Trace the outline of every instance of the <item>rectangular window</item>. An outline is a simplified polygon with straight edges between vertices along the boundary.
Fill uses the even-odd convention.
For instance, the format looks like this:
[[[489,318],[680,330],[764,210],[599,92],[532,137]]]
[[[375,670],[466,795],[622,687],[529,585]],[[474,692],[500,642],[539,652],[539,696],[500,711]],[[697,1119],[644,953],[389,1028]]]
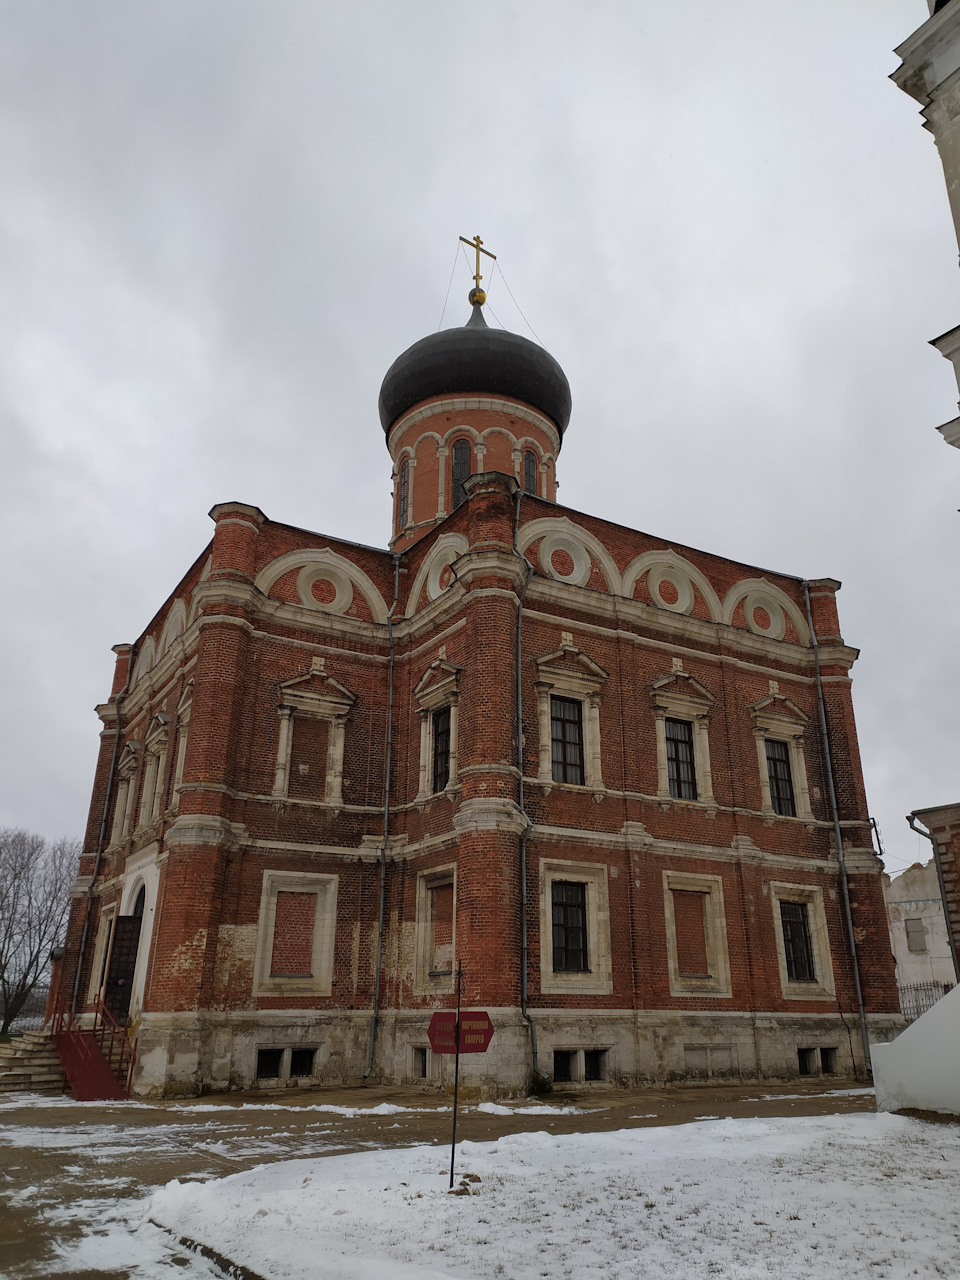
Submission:
[[[708,961],[705,910],[707,893],[673,889],[674,920],[675,924],[678,974],[682,977],[711,977]]]
[[[816,982],[809,924],[807,903],[780,900],[780,911],[787,975],[789,980],[795,982]]]
[[[838,1057],[838,1051],[836,1047],[824,1047],[820,1049],[821,1069],[821,1074],[836,1074],[838,1069],[837,1061]]]
[[[774,811],[779,815],[796,817],[796,809],[788,742],[767,738],[765,743],[771,801]]]
[[[926,953],[927,947],[924,926],[921,919],[906,919],[905,924],[908,950],[913,953]]]
[[[405,459],[401,465],[398,502],[398,531],[402,531],[407,523],[409,488],[409,459]]]
[[[553,1077],[554,1081],[558,1083],[572,1082],[573,1076],[573,1051],[565,1050],[555,1050],[553,1056],[553,1064],[554,1068]]]
[[[689,721],[665,718],[666,749],[670,795],[675,798],[690,800],[697,800],[697,790],[694,757],[693,724]]]
[[[424,1047],[415,1047],[413,1052],[414,1060],[414,1077],[420,1079],[427,1079],[427,1049]]]
[[[815,1048],[798,1048],[798,1073],[802,1076],[817,1075],[817,1067],[816,1056],[817,1052]]]
[[[279,891],[276,895],[275,919],[270,972],[270,977],[312,977],[313,941],[317,903],[317,893]]]
[[[429,963],[430,976],[452,973],[453,967],[454,888],[451,882],[434,885],[428,890],[431,934],[431,951]]]
[[[279,1079],[281,1074],[283,1049],[262,1049],[258,1051],[257,1066],[257,1079]]]
[[[584,1081],[601,1081],[605,1079],[605,1058],[607,1053],[603,1050],[584,1050]]]
[[[451,707],[445,706],[434,712],[432,718],[433,744],[433,793],[444,791],[450,781],[450,737]]]
[[[587,972],[586,893],[586,883],[554,880],[552,884],[552,917],[553,971],[558,972]]]
[[[290,1073],[291,1078],[309,1077],[314,1074],[315,1049],[293,1049],[291,1052]]]
[[[550,696],[553,781],[578,785],[584,785],[584,765],[582,704],[579,700],[555,696]]]

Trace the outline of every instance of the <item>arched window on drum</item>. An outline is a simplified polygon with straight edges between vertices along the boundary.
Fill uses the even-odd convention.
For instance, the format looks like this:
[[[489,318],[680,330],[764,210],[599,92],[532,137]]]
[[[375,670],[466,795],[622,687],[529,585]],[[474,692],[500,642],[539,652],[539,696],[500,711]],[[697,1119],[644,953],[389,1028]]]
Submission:
[[[472,462],[470,441],[461,438],[454,443],[452,453],[452,509],[458,508],[466,499],[466,493],[464,487],[464,481],[471,473],[471,466]]]
[[[409,459],[404,459],[400,468],[397,513],[397,528],[398,532],[402,531],[406,526],[408,522],[409,483]]]
[[[523,459],[523,488],[526,493],[536,496],[538,492],[537,477],[537,456],[529,450],[524,452]]]

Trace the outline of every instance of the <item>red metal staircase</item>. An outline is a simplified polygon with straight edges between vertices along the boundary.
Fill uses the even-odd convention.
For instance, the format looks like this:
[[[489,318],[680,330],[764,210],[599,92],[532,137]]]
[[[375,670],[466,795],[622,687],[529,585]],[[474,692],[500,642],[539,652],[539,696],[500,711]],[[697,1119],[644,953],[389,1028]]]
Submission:
[[[133,1071],[136,1060],[136,1040],[132,1040],[98,998],[92,1026],[82,1027],[67,1006],[58,1000],[54,1016],[52,1031],[54,1044],[69,1085],[78,1101],[113,1100],[129,1097]]]

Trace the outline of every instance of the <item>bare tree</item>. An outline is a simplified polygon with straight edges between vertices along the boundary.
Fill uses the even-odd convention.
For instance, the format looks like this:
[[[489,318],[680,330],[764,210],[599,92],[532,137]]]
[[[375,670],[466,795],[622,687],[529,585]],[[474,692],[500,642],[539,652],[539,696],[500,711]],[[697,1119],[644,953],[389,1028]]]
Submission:
[[[76,873],[81,846],[79,841],[65,838],[52,842],[19,828],[2,828],[0,832],[0,1034],[6,1033],[45,974],[50,952],[60,939],[69,906],[68,888]]]

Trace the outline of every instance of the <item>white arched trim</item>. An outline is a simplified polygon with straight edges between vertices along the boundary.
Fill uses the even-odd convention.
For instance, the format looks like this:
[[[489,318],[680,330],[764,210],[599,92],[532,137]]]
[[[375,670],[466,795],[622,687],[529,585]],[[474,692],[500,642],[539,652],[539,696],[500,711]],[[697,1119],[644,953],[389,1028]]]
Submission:
[[[174,603],[169,612],[162,631],[158,652],[160,656],[164,654],[176,638],[182,634],[186,628],[187,622],[187,612],[183,599],[178,599]]]
[[[135,663],[131,681],[131,689],[155,665],[157,658],[156,644],[152,637],[148,637],[141,646]]]
[[[577,585],[584,585],[574,579],[583,576],[577,572],[578,555],[563,544],[568,543],[574,548],[586,553],[598,563],[605,577],[608,591],[618,595],[622,592],[621,576],[611,555],[599,540],[592,534],[565,517],[545,517],[525,524],[520,531],[518,546],[522,554],[537,540],[549,538],[558,544],[555,549],[568,550],[575,565],[574,574],[565,579]]]
[[[483,436],[474,428],[465,423],[461,423],[450,428],[442,437],[442,445],[449,446],[451,439],[456,435],[460,435],[464,437],[469,437],[475,446],[483,444]]]
[[[357,589],[367,602],[377,623],[387,623],[387,608],[379,591],[367,574],[346,558],[328,548],[291,551],[275,559],[262,569],[255,580],[255,587],[267,596],[277,581],[286,574],[295,569],[311,571],[298,577],[298,586],[301,591],[301,601],[305,607],[324,611],[325,606],[309,597],[305,600],[302,593],[309,578],[310,584],[321,578],[329,578],[337,590],[337,597],[326,612],[341,612],[340,605],[347,594],[344,579]]]
[[[789,617],[795,628],[801,644],[807,647],[810,643],[809,629],[798,606],[778,587],[763,579],[740,580],[730,588],[723,601],[722,621],[730,625],[738,605],[743,600],[748,628],[754,633],[772,639],[782,639],[785,632],[785,616]],[[770,627],[762,628],[754,619],[754,610],[763,609],[770,618]]]
[[[448,566],[465,554],[469,547],[468,539],[464,535],[456,533],[448,533],[440,537],[422,562],[412,585],[405,614],[408,619],[416,613],[424,586],[426,583],[429,600],[435,600],[442,592],[439,583],[439,577],[444,567]]]
[[[635,558],[625,569],[623,577],[623,595],[632,599],[638,580],[652,570],[666,570],[675,572],[680,578],[686,578],[699,592],[706,603],[711,621],[721,621],[722,609],[718,594],[703,573],[691,563],[671,549],[646,552]],[[674,607],[673,611],[689,613],[693,603],[691,599],[689,608],[682,609]],[[683,602],[683,594],[678,585],[679,603]],[[650,594],[656,599],[655,591]]]

